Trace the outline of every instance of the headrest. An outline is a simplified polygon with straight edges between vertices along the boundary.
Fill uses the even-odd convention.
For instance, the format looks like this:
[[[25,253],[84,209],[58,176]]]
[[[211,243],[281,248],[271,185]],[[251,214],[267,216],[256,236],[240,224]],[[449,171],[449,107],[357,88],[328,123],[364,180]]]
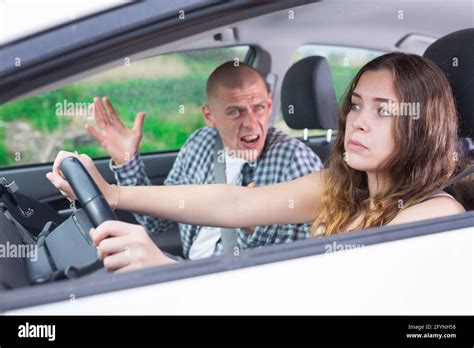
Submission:
[[[330,69],[327,61],[324,57],[318,56],[312,56],[303,59],[297,62],[290,67],[283,80],[281,94],[282,110],[285,122],[291,129],[335,129],[337,126],[337,117],[339,113],[339,109],[332,81]]]
[[[424,57],[433,61],[445,71],[452,86],[455,95],[457,107],[460,117],[460,137],[474,137],[474,37],[474,28],[470,28],[451,33],[439,39],[430,45],[424,53]]]

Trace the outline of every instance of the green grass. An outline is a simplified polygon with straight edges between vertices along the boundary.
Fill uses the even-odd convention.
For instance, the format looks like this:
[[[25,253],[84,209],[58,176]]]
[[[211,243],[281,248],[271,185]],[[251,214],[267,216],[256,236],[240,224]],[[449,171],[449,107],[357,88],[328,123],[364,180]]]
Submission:
[[[14,159],[13,154],[10,153],[7,148],[4,141],[0,141],[0,158],[1,164],[6,165],[12,164],[14,163]],[[0,139],[5,139],[5,135],[3,127],[0,127]]]
[[[0,118],[2,121],[9,122],[21,119],[27,120],[37,129],[44,132],[50,132],[68,124],[70,120],[63,117],[55,117],[56,103],[66,98],[69,100],[80,100],[77,95],[77,91],[73,88],[69,87],[65,87],[65,88],[46,93],[40,96],[36,96],[0,106]]]

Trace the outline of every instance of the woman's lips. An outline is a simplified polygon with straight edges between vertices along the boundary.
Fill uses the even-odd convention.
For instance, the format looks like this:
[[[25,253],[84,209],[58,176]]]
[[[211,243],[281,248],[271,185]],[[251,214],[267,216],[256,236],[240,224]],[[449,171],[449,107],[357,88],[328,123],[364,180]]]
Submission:
[[[356,151],[360,151],[367,150],[367,147],[363,146],[361,143],[351,140],[350,139],[347,145],[348,148]]]

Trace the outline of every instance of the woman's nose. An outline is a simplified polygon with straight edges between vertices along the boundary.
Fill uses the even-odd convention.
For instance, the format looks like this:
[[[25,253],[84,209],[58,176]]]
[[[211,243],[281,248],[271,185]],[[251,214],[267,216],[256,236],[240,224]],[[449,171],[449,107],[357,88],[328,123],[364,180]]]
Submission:
[[[368,128],[368,123],[367,121],[368,113],[362,109],[362,110],[355,115],[352,121],[352,126],[354,129],[358,129],[364,131],[366,131]]]

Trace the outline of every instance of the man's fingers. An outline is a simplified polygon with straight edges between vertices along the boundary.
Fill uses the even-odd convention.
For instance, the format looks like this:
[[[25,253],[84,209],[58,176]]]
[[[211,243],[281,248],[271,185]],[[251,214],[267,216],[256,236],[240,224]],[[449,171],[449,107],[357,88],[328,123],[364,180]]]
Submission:
[[[86,126],[85,127],[88,132],[97,142],[101,143],[103,138],[102,134],[98,131],[90,124],[86,124]]]
[[[141,133],[142,131],[145,116],[144,112],[139,112],[136,116],[134,122],[132,129],[132,130],[137,131]]]
[[[101,101],[98,97],[94,97],[94,109],[95,113],[94,114],[97,125],[102,129],[105,129],[108,124],[109,124],[109,120],[106,111],[105,111]]]
[[[124,125],[123,124],[120,118],[116,112],[109,98],[107,97],[103,97],[103,101],[107,111],[109,118],[112,122],[113,123],[120,125]]]
[[[248,184],[247,187],[256,187],[256,182],[252,182]]]
[[[118,237],[127,235],[129,230],[134,228],[132,227],[137,226],[119,221],[109,220],[104,222],[94,229],[91,229],[90,233],[92,240],[96,246],[99,245],[102,240],[108,237]]]

